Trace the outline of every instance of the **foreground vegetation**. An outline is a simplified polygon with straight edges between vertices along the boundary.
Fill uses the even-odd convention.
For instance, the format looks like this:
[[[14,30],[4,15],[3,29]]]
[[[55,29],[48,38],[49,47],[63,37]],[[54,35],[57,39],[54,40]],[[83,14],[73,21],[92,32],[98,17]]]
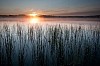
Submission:
[[[2,25],[4,26],[0,26],[0,66],[93,66],[100,65],[100,29],[100,25],[96,26],[90,25],[71,25],[73,24],[65,25],[47,25],[45,26],[41,25],[25,26],[17,24],[17,25],[10,26],[6,24]]]

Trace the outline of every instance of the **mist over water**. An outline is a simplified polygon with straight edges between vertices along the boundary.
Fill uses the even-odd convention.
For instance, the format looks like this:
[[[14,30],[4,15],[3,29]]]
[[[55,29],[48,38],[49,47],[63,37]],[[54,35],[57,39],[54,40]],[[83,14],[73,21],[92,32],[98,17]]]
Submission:
[[[81,19],[79,20],[73,21],[75,20],[61,19],[42,19],[44,18],[39,19],[39,22],[35,23],[30,23],[30,19],[20,18],[4,18],[0,19],[0,66],[9,66],[7,65],[14,66],[93,66],[100,65],[99,63],[100,61],[100,21],[96,20],[98,21],[92,20],[94,21],[88,20],[90,21],[86,20],[81,21]]]

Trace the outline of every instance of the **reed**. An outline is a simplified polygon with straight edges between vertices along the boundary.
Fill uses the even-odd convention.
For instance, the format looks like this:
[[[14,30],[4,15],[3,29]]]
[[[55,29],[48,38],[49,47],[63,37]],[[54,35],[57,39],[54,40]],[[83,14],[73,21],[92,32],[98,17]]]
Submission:
[[[17,65],[15,66],[87,66],[92,65],[90,66],[100,65],[99,63],[100,59],[100,25],[95,27],[94,27],[91,25],[85,26],[87,25],[72,25],[74,24],[68,25],[63,25],[59,24],[55,25],[45,25],[45,28],[44,25],[36,25],[30,26],[30,25],[26,27],[22,25],[18,24],[16,25],[10,26],[6,24],[2,26],[0,26],[0,66],[6,66],[8,65],[13,66]]]

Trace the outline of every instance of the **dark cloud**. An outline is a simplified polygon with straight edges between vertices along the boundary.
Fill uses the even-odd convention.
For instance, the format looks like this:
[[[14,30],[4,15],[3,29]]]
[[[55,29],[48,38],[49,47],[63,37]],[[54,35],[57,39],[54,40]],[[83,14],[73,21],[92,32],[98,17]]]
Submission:
[[[69,13],[65,12],[66,13],[59,13],[54,15],[67,15],[65,16],[70,15],[100,15],[100,10],[95,10],[93,11],[87,11],[81,12],[83,11],[79,12],[73,12]]]

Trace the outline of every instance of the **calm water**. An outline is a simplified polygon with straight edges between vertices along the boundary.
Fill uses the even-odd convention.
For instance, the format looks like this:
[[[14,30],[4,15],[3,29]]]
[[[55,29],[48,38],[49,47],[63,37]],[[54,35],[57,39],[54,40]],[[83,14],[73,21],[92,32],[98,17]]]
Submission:
[[[81,19],[76,20],[70,19],[60,19],[62,18],[57,19],[53,19],[35,18],[36,19],[30,18],[0,18],[0,60],[0,66],[9,66],[7,65],[14,66],[93,66],[100,65],[99,63],[100,61],[100,21],[98,20],[85,20],[85,19],[81,21]]]

